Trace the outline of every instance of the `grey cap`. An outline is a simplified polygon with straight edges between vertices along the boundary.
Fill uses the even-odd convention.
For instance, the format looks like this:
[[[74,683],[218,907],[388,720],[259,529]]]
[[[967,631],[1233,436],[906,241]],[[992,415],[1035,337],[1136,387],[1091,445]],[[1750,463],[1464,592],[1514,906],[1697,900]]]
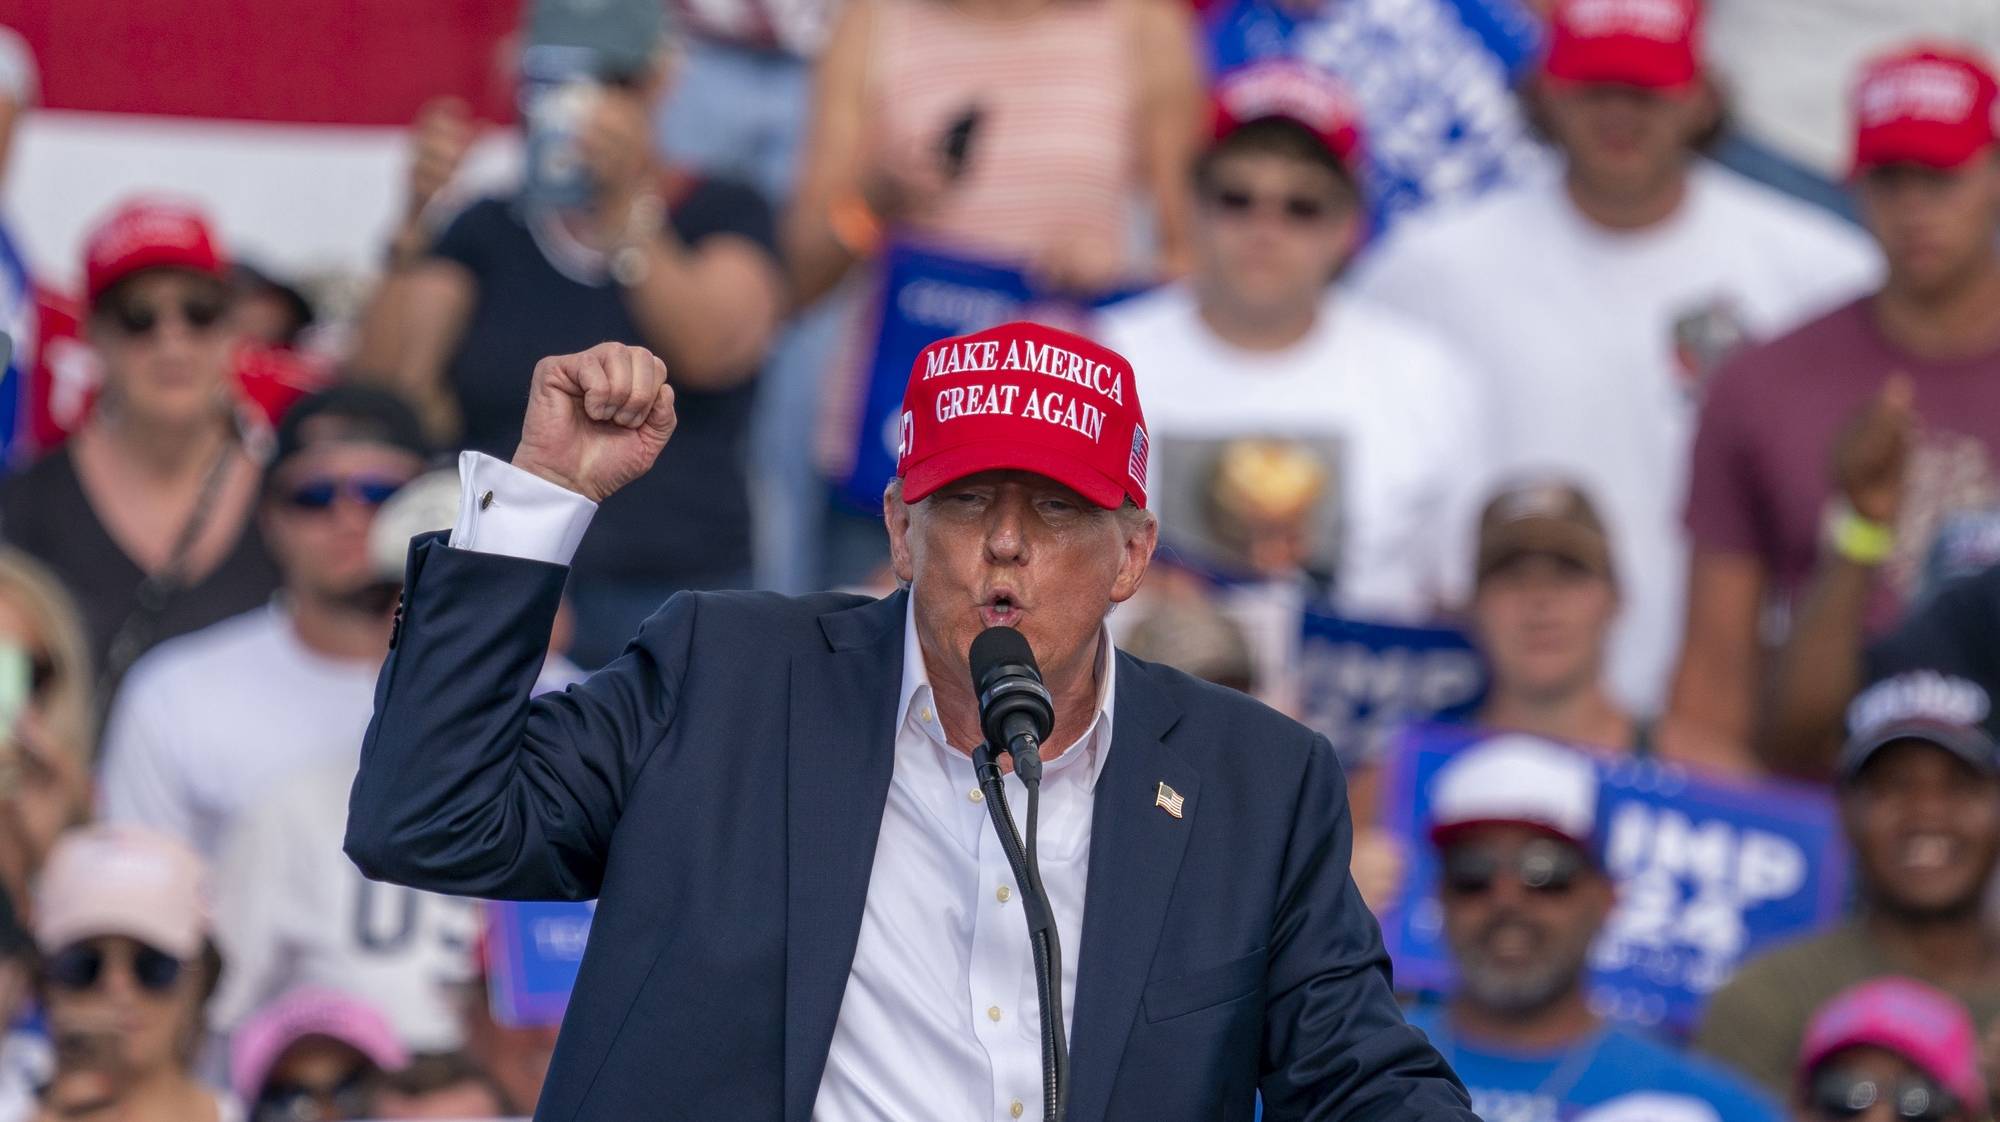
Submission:
[[[651,64],[664,38],[663,0],[528,0],[526,47],[575,47],[595,54],[599,76],[636,74]]]
[[[1985,723],[1993,713],[1988,693],[1973,681],[1929,669],[1902,672],[1876,681],[1858,695],[1847,711],[1849,738],[1838,759],[1838,773],[1843,780],[1851,780],[1881,749],[1900,741],[1915,740],[1935,745],[1957,756],[1981,774],[2000,775],[2000,749]]]

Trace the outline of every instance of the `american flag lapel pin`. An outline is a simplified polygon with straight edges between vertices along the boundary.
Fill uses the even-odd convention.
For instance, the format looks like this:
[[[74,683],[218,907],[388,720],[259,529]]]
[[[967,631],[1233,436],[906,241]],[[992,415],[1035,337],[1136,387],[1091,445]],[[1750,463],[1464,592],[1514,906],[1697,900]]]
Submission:
[[[1175,819],[1183,818],[1184,796],[1162,781],[1157,786],[1155,806],[1160,808]]]

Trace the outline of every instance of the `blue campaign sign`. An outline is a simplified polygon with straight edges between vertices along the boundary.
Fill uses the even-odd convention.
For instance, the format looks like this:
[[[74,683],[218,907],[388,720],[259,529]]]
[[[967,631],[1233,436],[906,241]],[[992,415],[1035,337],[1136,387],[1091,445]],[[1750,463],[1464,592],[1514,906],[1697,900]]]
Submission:
[[[595,902],[499,902],[487,904],[488,997],[495,1020],[511,1028],[559,1024],[576,980],[588,938]]]
[[[1606,1015],[1681,1032],[1692,1027],[1708,995],[1725,982],[1743,960],[1769,945],[1824,927],[1844,914],[1849,861],[1831,796],[1816,788],[1780,783],[1731,783],[1695,776],[1676,766],[1629,758],[1613,759],[1576,749],[1598,769],[1597,835],[1602,859],[1618,890],[1618,904],[1592,951],[1593,1003]],[[1454,973],[1442,932],[1442,909],[1435,892],[1439,863],[1426,835],[1432,783],[1445,763],[1492,734],[1477,728],[1428,725],[1406,729],[1391,760],[1389,825],[1410,855],[1397,901],[1382,917],[1399,987],[1449,993]]]
[[[1458,720],[1467,717],[1485,693],[1486,671],[1472,644],[1462,632],[1448,627],[1405,626],[1354,620],[1308,606],[1300,623],[1299,694],[1302,722],[1329,738],[1346,768],[1366,766],[1381,761],[1392,732],[1411,721]]]
[[[908,243],[893,243],[883,254],[875,306],[876,326],[864,368],[865,390],[851,466],[837,487],[842,500],[863,511],[880,513],[883,491],[895,469],[900,430],[900,407],[912,365],[925,346],[946,338],[978,331],[1009,321],[1027,319],[1078,331],[1086,325],[1092,310],[1131,294],[1123,291],[1089,303],[1041,292],[1020,269],[940,252]]]

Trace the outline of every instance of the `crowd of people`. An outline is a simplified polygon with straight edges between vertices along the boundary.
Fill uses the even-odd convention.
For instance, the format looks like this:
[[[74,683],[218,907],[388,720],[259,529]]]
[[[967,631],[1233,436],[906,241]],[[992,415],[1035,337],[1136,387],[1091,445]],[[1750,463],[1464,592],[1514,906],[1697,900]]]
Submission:
[[[905,245],[1015,272],[1054,316],[1129,358],[1148,413],[1163,565],[1109,629],[1124,647],[1303,714],[1300,615],[1457,631],[1478,651],[1484,689],[1456,720],[1492,732],[1440,771],[1412,828],[1399,833],[1392,740],[1336,741],[1353,788],[1355,882],[1379,913],[1431,899],[1457,980],[1410,1007],[1491,1122],[1990,1119],[2000,1098],[2000,712],[2000,17],[1985,4],[1714,0],[1210,0],[891,0],[534,2],[515,48],[526,161],[516,190],[453,207],[449,184],[482,126],[449,96],[424,105],[411,127],[403,207],[354,322],[329,333],[309,292],[233,259],[198,206],[147,195],[102,216],[85,245],[70,337],[56,338],[64,302],[7,284],[12,386],[57,384],[41,368],[87,352],[92,382],[69,422],[15,435],[0,510],[0,1122],[498,1118],[532,1111],[557,1030],[507,1016],[490,998],[490,935],[480,903],[368,881],[340,847],[411,536],[453,523],[453,452],[513,453],[536,360],[610,340],[648,347],[668,363],[679,429],[655,468],[606,503],[577,553],[538,688],[558,690],[607,662],[677,590],[893,588],[880,516],[841,500],[840,478],[875,434],[864,408],[887,259]],[[1598,795],[1600,771],[1635,759],[1741,786],[1781,781],[1824,798],[1854,866],[1844,917],[1741,963],[1690,1026],[1627,1025],[1592,994],[1592,946],[1619,906]],[[15,117],[35,110],[33,57],[0,37],[0,168]]]

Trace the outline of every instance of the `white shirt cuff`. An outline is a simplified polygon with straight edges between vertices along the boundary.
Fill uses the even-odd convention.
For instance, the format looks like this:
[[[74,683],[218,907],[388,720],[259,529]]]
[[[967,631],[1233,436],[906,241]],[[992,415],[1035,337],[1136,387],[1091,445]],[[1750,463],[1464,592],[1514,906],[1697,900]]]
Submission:
[[[599,504],[578,494],[489,455],[468,451],[459,455],[461,494],[457,518],[448,542],[454,548],[568,566]]]

